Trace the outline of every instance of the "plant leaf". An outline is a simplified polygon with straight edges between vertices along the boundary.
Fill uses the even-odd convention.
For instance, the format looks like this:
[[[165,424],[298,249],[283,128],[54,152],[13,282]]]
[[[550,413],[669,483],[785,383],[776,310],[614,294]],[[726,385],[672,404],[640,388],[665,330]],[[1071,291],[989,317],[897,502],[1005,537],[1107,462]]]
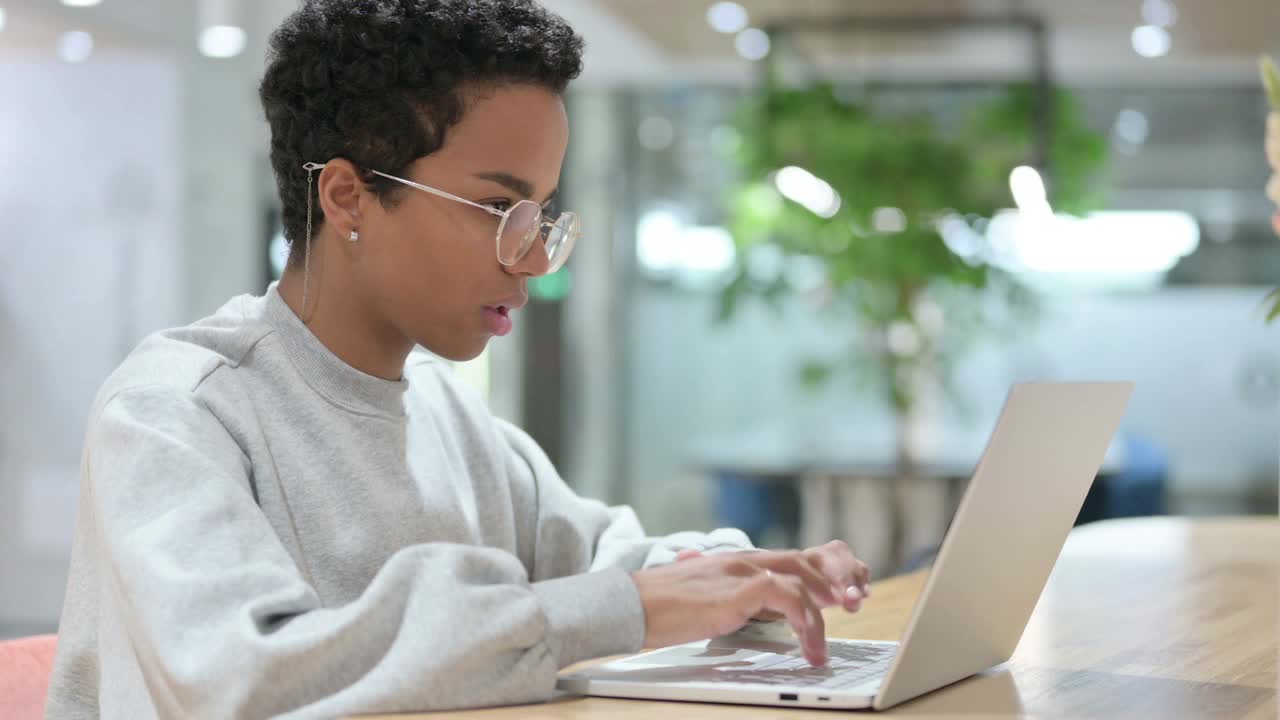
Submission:
[[[1280,71],[1271,57],[1264,55],[1260,58],[1260,69],[1263,82],[1272,110],[1280,111]]]
[[[1263,302],[1272,304],[1268,312],[1266,318],[1266,322],[1270,323],[1280,316],[1280,287],[1269,293],[1266,297]]]
[[[801,368],[800,375],[800,379],[802,386],[808,389],[815,389],[827,382],[833,373],[834,367],[828,362],[815,360],[811,360],[804,363]]]

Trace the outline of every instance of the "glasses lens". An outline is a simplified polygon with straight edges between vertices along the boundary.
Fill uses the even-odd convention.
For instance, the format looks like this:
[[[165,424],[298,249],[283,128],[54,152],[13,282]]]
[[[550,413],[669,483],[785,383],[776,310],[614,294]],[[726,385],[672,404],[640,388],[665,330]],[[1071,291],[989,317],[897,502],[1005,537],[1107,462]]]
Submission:
[[[500,231],[498,243],[498,258],[503,264],[511,265],[523,258],[531,246],[535,236],[535,232],[541,221],[541,208],[537,203],[527,200],[522,200],[512,207]]]
[[[549,262],[549,272],[555,272],[563,266],[572,252],[581,233],[580,221],[577,215],[571,212],[565,212],[557,220],[548,233],[546,241],[546,250]]]

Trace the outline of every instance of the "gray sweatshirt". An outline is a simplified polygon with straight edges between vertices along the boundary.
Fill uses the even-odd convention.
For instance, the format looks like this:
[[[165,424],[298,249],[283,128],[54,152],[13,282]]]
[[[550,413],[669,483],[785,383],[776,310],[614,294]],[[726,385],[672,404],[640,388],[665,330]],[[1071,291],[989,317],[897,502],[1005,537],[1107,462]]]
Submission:
[[[645,633],[643,610],[629,571],[670,561],[678,550],[750,547],[744,535],[730,530],[646,539],[633,511],[578,497],[567,487],[538,446],[522,431],[492,416],[481,399],[453,380],[446,364],[425,354],[411,354],[400,382],[364,375],[334,356],[299,320],[272,286],[264,297],[240,296],[197,324],[152,335],[108,379],[92,407],[86,437],[71,565],[46,716],[50,718],[306,718],[531,702],[551,697],[558,669],[579,660],[639,650]]]

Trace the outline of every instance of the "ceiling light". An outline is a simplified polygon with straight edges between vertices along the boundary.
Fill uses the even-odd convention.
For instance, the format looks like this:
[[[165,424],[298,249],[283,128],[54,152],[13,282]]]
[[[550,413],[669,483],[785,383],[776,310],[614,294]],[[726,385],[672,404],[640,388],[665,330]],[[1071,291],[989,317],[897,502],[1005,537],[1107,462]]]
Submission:
[[[665,210],[654,210],[644,214],[637,225],[637,259],[642,269],[650,273],[659,274],[675,272],[690,274],[721,273],[733,266],[736,254],[733,238],[725,228],[716,226],[685,226],[673,212]]]
[[[1039,215],[1052,214],[1047,198],[1046,189],[1041,175],[1036,169],[1028,166],[1018,166],[1011,171],[1010,180],[1011,193],[1019,211],[1023,213]]]
[[[735,2],[716,2],[708,8],[706,15],[707,22],[715,31],[726,34],[738,33],[747,27],[749,23],[748,13],[743,6]]]
[[[664,271],[674,269],[678,262],[679,252],[678,239],[683,229],[682,223],[673,213],[665,211],[652,211],[647,213],[639,220],[636,235],[638,261],[642,267],[649,270]]]
[[[61,34],[57,43],[57,51],[60,58],[69,63],[80,63],[88,59],[92,53],[93,47],[93,39],[89,33],[81,31],[72,31]]]
[[[200,52],[207,57],[216,58],[229,58],[240,54],[245,49],[247,37],[241,17],[242,13],[238,0],[199,0],[197,7],[197,26],[199,30],[197,44]]]
[[[774,177],[774,184],[781,195],[803,206],[823,219],[834,217],[841,207],[841,199],[830,184],[805,169],[795,166],[788,166],[779,170]]]
[[[749,60],[761,60],[769,54],[771,45],[769,36],[765,31],[755,28],[748,28],[738,33],[735,39],[735,47],[740,56]]]
[[[1155,58],[1163,56],[1169,52],[1171,45],[1171,37],[1165,28],[1154,25],[1144,25],[1135,28],[1131,37],[1133,48],[1140,56],[1148,58]]]
[[[725,228],[716,226],[692,226],[685,228],[681,238],[679,258],[680,265],[688,271],[718,273],[731,268],[737,255],[732,235]]]
[[[245,48],[247,41],[247,36],[244,30],[240,27],[225,25],[214,25],[203,29],[200,33],[198,45],[200,52],[207,57],[216,58],[230,58],[239,55]]]
[[[63,5],[71,7],[88,7],[95,6],[101,3],[101,0],[61,0]]]
[[[0,32],[4,29],[6,22],[6,15],[4,9],[0,7]]]
[[[1012,250],[1013,268],[1042,272],[1111,273],[1165,273],[1198,248],[1200,235],[1198,221],[1187,213],[1176,211],[1099,211],[1081,218],[1063,215],[1053,216],[1049,222],[1027,224],[1016,215],[1002,212],[993,219],[988,234],[994,244],[1000,235]]]

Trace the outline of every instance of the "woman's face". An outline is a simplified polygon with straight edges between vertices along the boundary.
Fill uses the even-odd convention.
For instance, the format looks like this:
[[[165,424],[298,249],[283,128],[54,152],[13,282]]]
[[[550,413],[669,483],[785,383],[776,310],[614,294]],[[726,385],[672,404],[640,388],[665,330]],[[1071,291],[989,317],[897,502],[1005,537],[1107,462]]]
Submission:
[[[547,272],[547,258],[540,238],[525,257],[510,267],[498,262],[495,237],[501,218],[471,206],[405,186],[399,202],[388,210],[371,198],[361,202],[360,251],[352,270],[371,306],[395,330],[434,353],[453,360],[470,360],[482,352],[491,336],[507,334],[519,308],[527,302],[527,279]],[[461,121],[447,130],[445,143],[438,151],[413,163],[402,177],[504,211],[525,198],[544,206],[556,193],[568,139],[567,117],[561,97],[547,90],[523,85],[497,88],[473,94]]]

